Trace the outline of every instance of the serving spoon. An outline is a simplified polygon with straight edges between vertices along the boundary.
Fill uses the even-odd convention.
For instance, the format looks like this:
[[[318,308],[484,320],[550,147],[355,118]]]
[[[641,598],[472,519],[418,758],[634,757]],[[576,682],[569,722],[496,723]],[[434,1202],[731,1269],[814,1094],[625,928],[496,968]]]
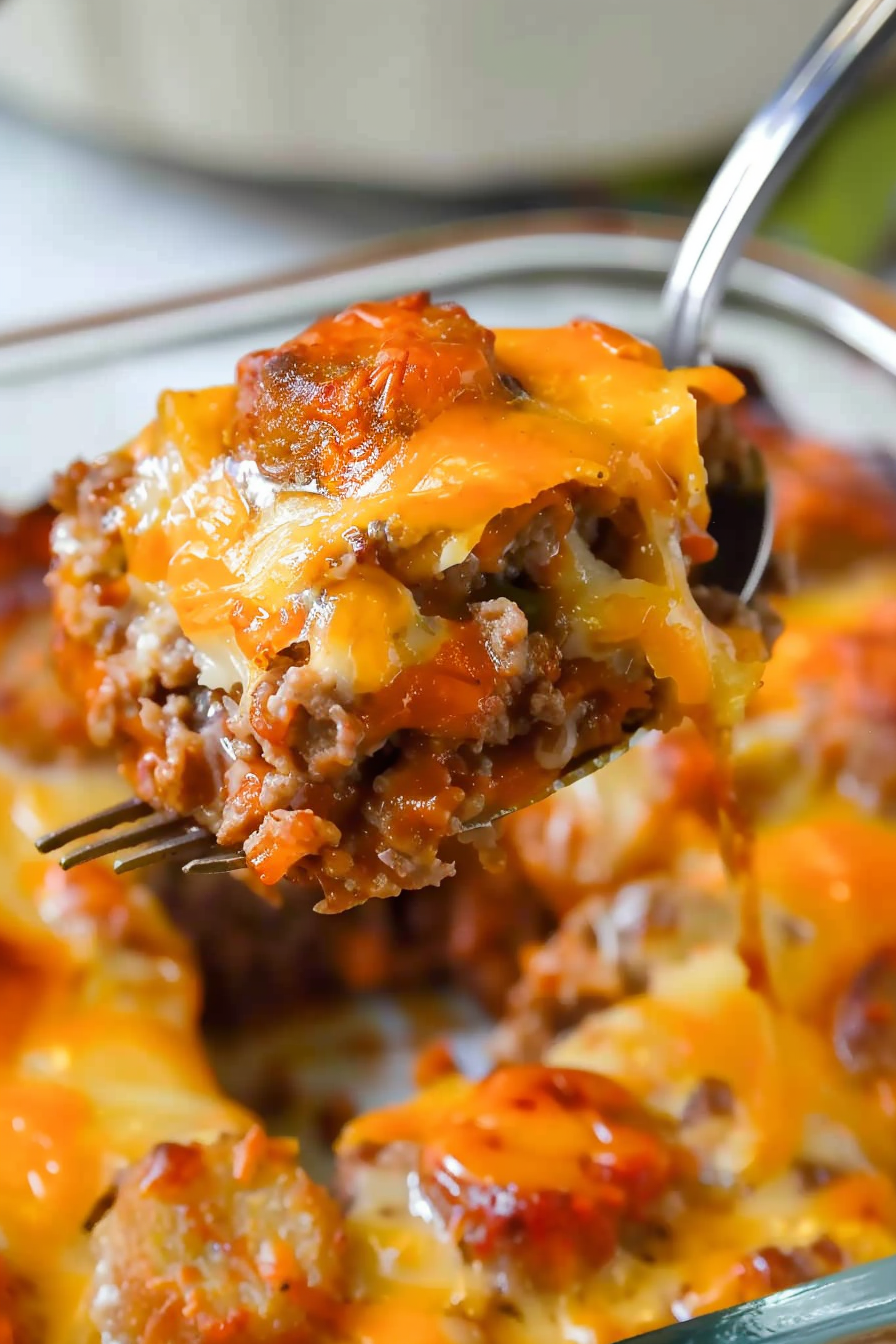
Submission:
[[[710,363],[708,336],[736,260],[765,213],[838,109],[863,78],[882,49],[896,34],[896,0],[852,0],[837,11],[768,102],[749,122],[713,179],[682,240],[663,288],[658,343],[668,367]],[[710,530],[719,547],[717,556],[701,573],[701,582],[749,598],[753,595],[765,569],[772,543],[772,509],[758,453],[744,480],[727,482],[709,491],[712,514]]]
[[[881,48],[896,34],[896,0],[850,0],[817,37],[772,98],[752,119],[721,166],[687,229],[664,286],[658,342],[668,367],[709,363],[708,335],[736,258],[765,211],[841,103],[860,80]],[[220,872],[246,867],[243,850],[219,847],[210,832],[177,814],[157,813],[140,799],[131,799],[38,838],[35,846],[42,854],[56,851],[76,840],[89,840],[64,854],[59,862],[64,869],[119,851],[131,851],[113,862],[118,873],[164,860],[182,861],[185,872]],[[756,452],[743,472],[710,487],[711,532],[719,547],[716,558],[700,570],[700,584],[719,588],[748,600],[755,592],[767,562],[772,542],[771,506],[762,461]],[[550,790],[562,788],[607,763],[615,752],[575,761]],[[138,822],[128,830],[117,829],[131,822]],[[504,814],[491,814],[488,823]]]

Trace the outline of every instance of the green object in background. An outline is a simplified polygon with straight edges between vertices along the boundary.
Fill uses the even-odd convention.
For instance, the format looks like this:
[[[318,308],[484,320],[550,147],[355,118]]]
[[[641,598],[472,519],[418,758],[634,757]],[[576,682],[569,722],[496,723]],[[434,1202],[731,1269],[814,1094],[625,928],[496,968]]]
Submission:
[[[872,269],[891,258],[896,236],[896,87],[876,88],[870,90],[842,114],[804,164],[766,220],[762,233],[856,267]],[[614,183],[611,194],[618,204],[649,209],[694,209],[712,175],[710,170],[640,177]]]

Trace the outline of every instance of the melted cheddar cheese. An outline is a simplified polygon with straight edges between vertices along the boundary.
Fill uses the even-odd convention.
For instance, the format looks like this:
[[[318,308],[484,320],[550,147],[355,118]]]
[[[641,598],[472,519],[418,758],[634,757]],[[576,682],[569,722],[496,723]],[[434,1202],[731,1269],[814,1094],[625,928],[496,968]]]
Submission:
[[[59,494],[63,515],[54,531],[56,610],[68,659],[78,672],[94,741],[115,747],[139,796],[156,807],[194,815],[224,846],[238,848],[263,884],[287,878],[319,882],[327,911],[433,884],[453,873],[453,838],[552,790],[565,768],[620,752],[643,726],[669,727],[688,714],[708,729],[727,729],[741,717],[767,651],[757,624],[741,609],[715,624],[689,586],[693,568],[712,557],[706,471],[698,438],[698,402],[722,410],[742,395],[738,380],[718,368],[665,370],[655,349],[595,321],[542,331],[487,331],[457,306],[416,296],[359,306],[315,324],[291,342],[241,361],[234,386],[162,394],[155,422],[117,455],[71,471]]]
[[[277,384],[302,378],[305,359],[319,348],[358,362],[351,389],[362,411],[375,395],[370,426],[348,430],[321,406],[332,384],[297,405],[296,448],[278,424],[276,438],[255,406],[251,432],[237,413],[246,395],[246,369],[237,387],[163,395],[157,420],[134,445],[135,477],[123,500],[130,580],[138,584],[163,585],[184,631],[198,650],[208,685],[251,684],[252,671],[295,640],[309,638],[312,656],[361,693],[388,684],[400,666],[429,658],[441,632],[419,614],[405,585],[364,564],[347,564],[347,539],[377,524],[392,524],[397,544],[423,578],[464,561],[480,545],[490,521],[560,485],[576,483],[605,490],[611,499],[636,499],[646,524],[641,576],[623,585],[607,574],[605,597],[592,586],[578,620],[599,629],[607,646],[642,637],[658,675],[682,679],[682,701],[695,706],[710,696],[712,638],[688,595],[686,576],[671,543],[673,521],[686,519],[693,547],[708,523],[704,467],[697,447],[694,389],[727,403],[742,394],[738,381],[717,368],[665,371],[652,348],[592,322],[555,330],[499,332],[489,349],[489,334],[475,328],[476,377],[456,374],[455,361],[468,353],[469,319],[460,339],[433,342],[429,328],[459,322],[408,301],[408,332],[396,327],[390,305],[366,305],[315,326],[264,363],[250,362],[253,379]],[[303,454],[299,429],[312,433],[318,417],[331,427],[332,461],[322,449]],[[496,374],[499,365],[530,393],[522,404],[507,394]]]

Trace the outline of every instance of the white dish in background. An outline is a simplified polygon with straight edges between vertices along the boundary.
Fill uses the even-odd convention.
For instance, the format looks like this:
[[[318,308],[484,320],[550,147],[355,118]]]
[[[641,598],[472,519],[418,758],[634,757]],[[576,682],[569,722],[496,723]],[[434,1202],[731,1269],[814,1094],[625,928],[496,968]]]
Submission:
[[[681,163],[726,147],[831,12],[830,0],[448,0],[326,0],[6,0],[0,7],[0,97],[63,126],[199,167],[255,176],[321,179],[446,191],[492,189],[535,182],[581,180],[592,183],[605,172]]]

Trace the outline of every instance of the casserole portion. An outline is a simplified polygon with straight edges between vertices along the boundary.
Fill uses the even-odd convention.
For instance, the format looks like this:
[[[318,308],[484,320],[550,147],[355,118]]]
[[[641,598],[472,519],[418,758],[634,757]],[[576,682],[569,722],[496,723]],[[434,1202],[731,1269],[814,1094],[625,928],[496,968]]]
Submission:
[[[550,789],[582,760],[620,751],[646,725],[668,728],[687,715],[709,729],[731,725],[758,681],[766,646],[754,616],[734,608],[717,625],[705,614],[689,584],[692,569],[712,557],[704,463],[698,442],[697,405],[723,407],[741,395],[738,380],[716,368],[666,371],[652,347],[588,320],[553,330],[490,333],[458,307],[415,295],[386,304],[363,304],[315,325],[277,350],[249,356],[238,367],[235,386],[162,396],[157,419],[120,453],[72,469],[59,486],[53,585],[66,666],[84,696],[92,739],[115,748],[138,795],[155,807],[195,817],[269,885],[286,877],[319,883],[328,912],[443,881],[454,869],[453,847],[473,829],[487,845],[491,820]]]

